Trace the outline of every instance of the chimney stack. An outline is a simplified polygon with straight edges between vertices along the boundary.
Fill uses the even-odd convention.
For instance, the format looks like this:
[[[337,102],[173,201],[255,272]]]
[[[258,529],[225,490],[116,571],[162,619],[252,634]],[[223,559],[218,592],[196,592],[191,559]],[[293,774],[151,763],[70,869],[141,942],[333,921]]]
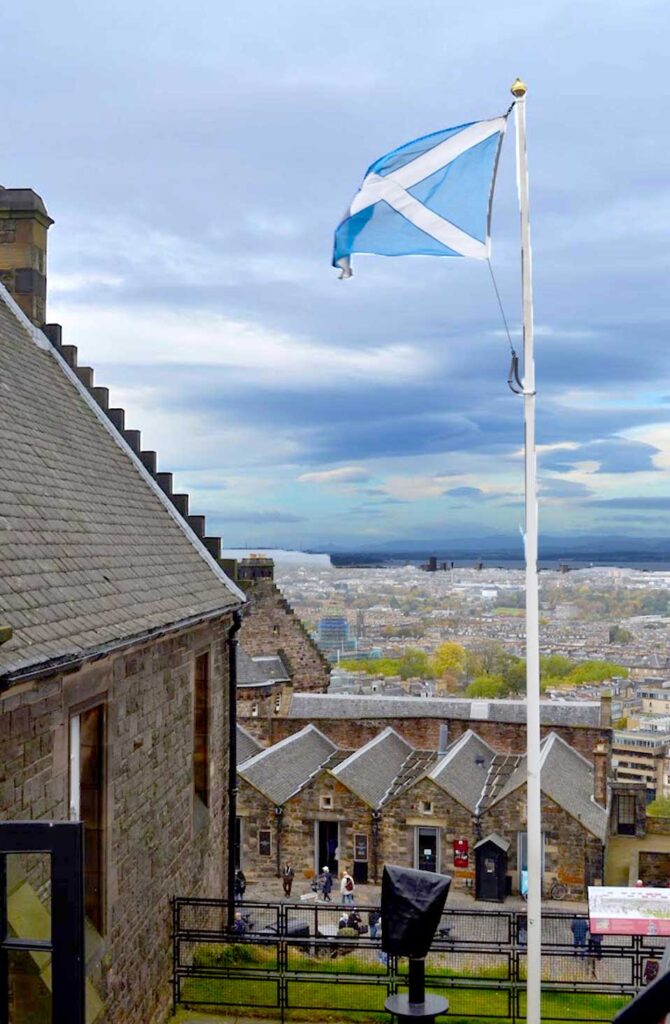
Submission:
[[[598,743],[593,752],[594,776],[594,801],[606,809],[607,806],[608,763],[609,759],[607,746],[603,743]]]
[[[36,326],[42,328],[46,318],[46,275],[47,233],[49,226],[53,223],[40,196],[31,189],[13,189],[0,186],[0,279],[20,307]]]

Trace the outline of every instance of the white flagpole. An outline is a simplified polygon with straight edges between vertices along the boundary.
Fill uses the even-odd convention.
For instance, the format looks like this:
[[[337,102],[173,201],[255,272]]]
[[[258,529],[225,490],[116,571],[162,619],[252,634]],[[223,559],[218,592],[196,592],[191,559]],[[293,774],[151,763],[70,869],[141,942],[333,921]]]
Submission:
[[[517,178],[520,208],[524,358],[523,388],[525,435],[525,526],[524,537],[526,572],[527,791],[528,940],[527,953],[527,1024],[541,1024],[541,952],[542,846],[540,760],[539,645],[538,577],[538,524],[535,425],[535,383],[529,195],[526,144],[525,109],[526,86],[518,78],[510,89],[515,99]]]

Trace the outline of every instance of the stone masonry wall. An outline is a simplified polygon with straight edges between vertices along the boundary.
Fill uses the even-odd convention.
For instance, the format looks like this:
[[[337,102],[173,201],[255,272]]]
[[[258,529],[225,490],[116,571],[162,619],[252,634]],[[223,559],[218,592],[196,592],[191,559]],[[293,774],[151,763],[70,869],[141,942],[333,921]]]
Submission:
[[[355,832],[368,835],[368,850],[371,851],[371,809],[344,786],[329,771],[323,771],[283,805],[283,813],[279,852],[280,862],[290,861],[295,871],[295,894],[306,890],[304,881],[312,878],[322,865],[318,865],[315,835],[315,821],[336,821],[340,823],[339,864],[352,870]],[[240,778],[237,808],[239,816],[242,820],[242,868],[249,879],[272,877],[277,869],[277,832],[274,804]],[[261,830],[271,830],[271,855],[261,854],[259,848],[259,834]],[[332,796],[333,809],[322,809],[321,796]]]
[[[439,849],[437,870],[452,875],[454,885],[460,887],[465,886],[466,880],[474,877],[474,861],[472,851],[474,844],[477,840],[472,813],[452,798],[431,780],[425,778],[390,801],[383,807],[381,820],[382,856],[386,862],[414,868],[416,826],[439,829]],[[454,839],[467,839],[469,845],[470,863],[468,868],[455,868],[453,857],[453,843]],[[426,813],[423,804],[432,804],[432,813]]]
[[[544,873],[544,888],[546,893],[555,880],[565,883],[573,895],[585,895],[586,885],[602,884],[604,869],[604,847],[600,840],[590,833],[574,818],[543,794],[542,799],[542,830],[545,836],[544,847],[545,868]],[[508,874],[512,874],[514,891],[518,891],[519,883],[517,856],[518,834],[526,831],[526,788],[522,786],[484,813],[481,820],[482,837],[494,831],[511,842],[508,854]]]
[[[67,820],[69,803],[69,719],[73,714],[102,702],[106,707],[106,921],[102,956],[89,975],[105,1004],[105,1024],[158,1024],[168,1017],[170,998],[170,898],[173,894],[219,896],[225,889],[227,774],[227,631],[231,619],[225,617],[215,622],[148,643],[98,661],[77,672],[19,685],[0,697],[0,814],[3,819]],[[192,768],[194,658],[210,650],[209,808],[195,824]]]
[[[330,664],[311,638],[304,625],[273,581],[264,579],[252,582],[241,581],[249,599],[239,636],[241,647],[250,656],[279,653],[290,673],[293,686],[296,691],[326,692],[330,677]]]
[[[438,749],[440,741],[440,725],[446,722],[449,730],[449,743],[453,743],[470,728],[498,752],[526,753],[526,723],[500,723],[476,720],[448,720],[436,718],[397,718],[378,719],[313,719],[313,724],[337,745],[347,749],[354,749],[365,744],[390,725],[417,749]],[[542,728],[542,736],[555,732],[592,763],[595,748],[599,742],[611,743],[611,730],[597,728],[556,726]],[[304,728],[305,721],[278,716],[269,716],[262,720],[260,716],[255,721],[255,734],[264,740],[274,743]]]

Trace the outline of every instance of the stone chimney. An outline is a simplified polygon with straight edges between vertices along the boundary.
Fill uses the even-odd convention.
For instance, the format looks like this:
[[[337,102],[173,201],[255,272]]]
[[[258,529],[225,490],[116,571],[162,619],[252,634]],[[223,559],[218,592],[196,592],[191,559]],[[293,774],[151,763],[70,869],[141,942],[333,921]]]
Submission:
[[[603,743],[598,743],[593,752],[594,776],[594,801],[604,808],[607,808],[608,761],[609,761],[607,745]]]
[[[40,196],[31,189],[10,189],[0,186],[0,280],[7,288],[20,307],[36,326],[42,327],[46,318],[46,275],[47,233],[49,226],[53,223]]]
[[[600,700],[600,724],[602,728],[606,728],[608,729],[612,727],[612,695],[611,691],[607,690],[601,693]]]

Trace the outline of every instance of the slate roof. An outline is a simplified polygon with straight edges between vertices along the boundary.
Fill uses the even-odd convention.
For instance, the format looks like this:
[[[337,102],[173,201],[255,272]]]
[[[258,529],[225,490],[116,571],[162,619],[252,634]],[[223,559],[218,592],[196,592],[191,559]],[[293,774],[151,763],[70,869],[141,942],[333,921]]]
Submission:
[[[371,807],[378,808],[390,794],[403,766],[413,752],[413,747],[389,727],[354,753],[333,770],[332,774]]]
[[[256,656],[250,656],[238,646],[238,686],[270,686],[278,682],[290,682],[290,676],[282,660],[279,655]]]
[[[336,746],[313,725],[309,725],[300,731],[259,752],[238,767],[238,775],[257,789],[276,805],[281,805],[294,795],[322,768],[326,766],[337,751]]]
[[[475,844],[474,849],[476,850],[486,844],[492,843],[498,847],[504,852],[508,850],[511,844],[510,841],[502,837],[498,833],[494,832],[488,835]]]
[[[403,717],[416,718],[435,718],[526,723],[526,706],[524,700],[486,700],[453,698],[342,694],[294,693],[287,716],[296,719],[377,719]],[[562,725],[600,727],[600,704],[596,701],[567,701],[556,702],[542,701],[540,705],[541,724],[549,726]]]
[[[264,749],[262,744],[256,740],[254,736],[237,723],[236,730],[237,734],[236,757],[236,763],[239,765]]]
[[[604,842],[607,834],[608,812],[594,800],[594,772],[592,764],[556,734],[552,733],[542,741],[540,775],[542,792],[583,825],[589,831]],[[501,800],[526,782],[526,757],[522,756],[507,782],[498,795],[488,806]]]
[[[3,385],[0,419],[2,454],[2,485],[0,489],[0,622],[14,628],[14,637],[0,648],[0,677],[53,668],[167,628],[188,624],[241,605],[244,597],[188,527],[62,358],[0,285],[0,375]]]
[[[496,754],[490,746],[469,729],[458,741],[452,744],[430,773],[428,777],[470,811],[475,812],[480,802],[487,778],[490,766]]]

